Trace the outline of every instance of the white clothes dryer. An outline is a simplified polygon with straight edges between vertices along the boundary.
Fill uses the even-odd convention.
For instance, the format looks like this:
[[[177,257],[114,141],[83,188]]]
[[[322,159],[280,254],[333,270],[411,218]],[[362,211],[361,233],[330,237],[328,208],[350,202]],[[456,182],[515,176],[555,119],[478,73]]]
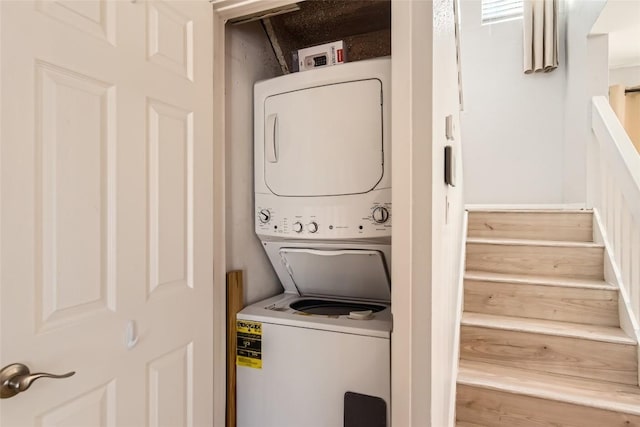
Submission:
[[[262,241],[276,239],[345,242],[375,241],[390,244],[392,219],[391,210],[390,72],[391,64],[389,57],[351,63],[287,75],[256,83],[254,87],[254,170],[255,232]]]

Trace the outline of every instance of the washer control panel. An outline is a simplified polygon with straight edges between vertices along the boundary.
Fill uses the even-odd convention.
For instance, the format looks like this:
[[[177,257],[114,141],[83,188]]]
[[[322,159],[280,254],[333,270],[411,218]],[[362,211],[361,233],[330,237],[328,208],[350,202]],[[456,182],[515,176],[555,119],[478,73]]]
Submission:
[[[341,196],[321,198],[316,197],[298,198],[287,198],[261,194],[256,194],[255,217],[255,230],[258,235],[266,236],[307,239],[362,238],[391,237],[392,212],[390,198],[390,190],[387,189],[356,196]]]

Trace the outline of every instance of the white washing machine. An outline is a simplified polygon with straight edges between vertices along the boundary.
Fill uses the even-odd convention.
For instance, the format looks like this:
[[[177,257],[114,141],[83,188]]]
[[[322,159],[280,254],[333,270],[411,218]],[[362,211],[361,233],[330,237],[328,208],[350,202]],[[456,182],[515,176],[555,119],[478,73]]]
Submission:
[[[295,281],[301,289],[302,295],[287,292],[249,306],[238,314],[237,395],[237,427],[383,427],[388,425],[390,394],[390,335],[392,322],[389,304],[388,278],[374,279],[368,283],[374,292],[387,295],[385,302],[365,301],[359,298],[307,296],[306,289],[315,285],[299,278],[295,260],[293,268]],[[370,266],[368,277],[372,279],[380,266],[380,251],[373,250],[345,250],[329,256],[345,257],[343,261]],[[286,249],[287,255],[314,258],[305,249]],[[355,396],[361,399],[350,406],[348,396]]]
[[[390,131],[390,59],[384,58],[352,63],[289,75],[257,83],[254,88],[255,153],[255,230],[284,288],[284,293],[246,307],[237,316],[237,427],[383,427],[389,424],[390,382],[390,336],[392,325],[390,304],[391,219]]]

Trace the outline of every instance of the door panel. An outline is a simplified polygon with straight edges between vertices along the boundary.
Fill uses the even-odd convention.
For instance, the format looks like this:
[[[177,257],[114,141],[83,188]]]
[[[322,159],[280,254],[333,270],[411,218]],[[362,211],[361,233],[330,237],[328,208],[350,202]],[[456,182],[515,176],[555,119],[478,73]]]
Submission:
[[[183,15],[179,10],[164,2],[155,2],[150,4],[147,10],[148,19],[147,36],[147,50],[150,61],[192,81],[193,81],[193,53],[194,45],[193,20],[187,16]]]
[[[149,233],[151,253],[150,262],[150,292],[161,286],[185,286],[193,289],[193,113],[173,106],[155,101],[149,101],[149,174],[150,196],[149,210],[150,228]]]
[[[81,394],[78,398],[72,400],[43,414],[38,421],[42,427],[75,427],[79,426],[104,427],[116,427],[115,420],[116,411],[115,402],[115,396],[116,390],[114,381],[86,393]]]
[[[115,286],[113,248],[115,227],[112,196],[115,177],[113,158],[116,143],[113,110],[115,99],[114,86],[44,62],[36,62],[36,128],[35,153],[37,157],[35,166],[36,186],[36,271],[41,270],[36,284],[41,310],[38,317],[40,330],[71,323],[104,310],[115,311]]]
[[[38,0],[36,3],[36,8],[43,13],[48,15],[52,18],[76,28],[85,33],[106,41],[115,46],[116,28],[115,16],[116,6],[115,2],[107,0],[93,1],[77,1],[45,0]]]
[[[193,342],[180,347],[148,363],[147,370],[149,397],[149,423],[150,427],[169,426],[193,426]],[[182,399],[176,399],[176,392],[181,395]]]
[[[58,373],[77,371],[73,377],[56,380],[39,379],[28,391],[0,401],[0,426],[189,426],[212,425],[213,198],[212,143],[212,26],[210,5],[205,1],[94,1],[0,1],[0,273],[0,367],[20,361],[35,371]],[[135,334],[127,340],[124,335],[130,321]]]

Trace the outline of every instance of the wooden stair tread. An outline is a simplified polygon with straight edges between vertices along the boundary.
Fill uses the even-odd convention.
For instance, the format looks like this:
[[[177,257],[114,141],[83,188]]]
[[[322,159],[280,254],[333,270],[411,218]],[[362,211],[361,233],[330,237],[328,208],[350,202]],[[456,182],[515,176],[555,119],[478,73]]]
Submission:
[[[477,244],[500,245],[528,246],[549,247],[560,247],[583,248],[604,248],[603,244],[592,242],[570,241],[540,240],[512,239],[496,238],[480,238],[468,237],[466,240],[467,244]]]
[[[518,283],[536,285],[564,287],[571,287],[588,289],[609,290],[618,290],[617,287],[602,280],[575,279],[564,277],[543,276],[511,274],[477,271],[466,271],[464,279],[483,281],[505,283]]]
[[[535,397],[543,399],[558,401],[606,410],[621,412],[640,416],[640,387],[635,386],[542,373],[507,367],[480,362],[461,360],[459,368],[458,383],[471,386]]]
[[[582,339],[630,345],[636,345],[636,341],[627,335],[622,329],[615,327],[583,324],[528,318],[523,318],[477,313],[464,312],[462,317],[461,326],[472,326],[549,335]]]
[[[464,421],[456,421],[456,427],[484,427],[482,425]]]

